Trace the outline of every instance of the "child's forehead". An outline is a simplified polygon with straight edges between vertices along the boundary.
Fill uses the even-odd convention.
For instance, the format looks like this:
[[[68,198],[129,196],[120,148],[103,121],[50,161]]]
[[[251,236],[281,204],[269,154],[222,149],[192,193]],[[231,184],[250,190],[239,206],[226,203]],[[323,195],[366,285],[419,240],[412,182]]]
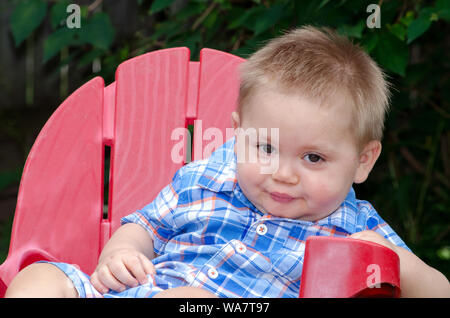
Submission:
[[[309,92],[301,87],[287,87],[275,82],[267,82],[263,85],[255,86],[245,104],[240,106],[244,114],[247,109],[250,113],[259,111],[258,108],[263,104],[267,104],[274,107],[276,111],[282,115],[291,116],[293,114],[289,111],[294,107],[301,107],[306,104],[307,104],[318,109],[330,111],[337,107],[340,111],[352,113],[354,112],[354,105],[353,100],[350,95],[346,90],[335,90],[328,93],[324,92],[322,95],[318,96]],[[283,107],[286,99],[294,102],[289,103],[291,109],[287,107]]]
[[[266,139],[270,140],[274,134],[272,128],[279,128],[277,138],[281,139],[286,138],[295,141],[300,140],[292,136],[296,134],[311,138],[310,142],[318,141],[316,137],[320,136],[319,144],[329,147],[327,139],[334,140],[337,134],[348,136],[353,139],[355,136],[352,128],[353,118],[351,107],[346,106],[346,100],[345,96],[336,96],[325,101],[310,98],[301,93],[278,90],[273,87],[265,87],[258,90],[253,97],[249,101],[249,105],[243,107],[241,118],[242,123],[247,127],[252,126],[256,129],[258,138]]]
[[[326,84],[321,80],[317,81],[322,82],[314,86],[320,87],[320,89],[314,89],[308,81],[301,82],[301,80],[291,81],[281,79],[276,74],[272,75],[267,75],[267,74],[255,80],[255,82],[252,88],[250,96],[263,95],[274,92],[280,95],[292,96],[296,96],[301,99],[307,99],[325,107],[334,104],[335,99],[345,99],[349,101],[353,101],[353,94],[350,87],[342,84],[330,83]]]

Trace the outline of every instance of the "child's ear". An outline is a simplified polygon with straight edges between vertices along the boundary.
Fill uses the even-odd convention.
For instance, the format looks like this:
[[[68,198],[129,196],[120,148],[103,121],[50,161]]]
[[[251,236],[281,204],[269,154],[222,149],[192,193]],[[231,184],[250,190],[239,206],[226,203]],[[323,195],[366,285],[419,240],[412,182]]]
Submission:
[[[240,128],[240,119],[239,115],[235,110],[233,113],[232,111],[231,117],[231,121],[233,129],[236,130],[239,126]]]
[[[359,158],[358,167],[355,175],[354,182],[357,183],[361,183],[365,181],[373,167],[381,152],[382,147],[380,142],[376,140],[372,140],[366,144],[361,152],[360,151]]]

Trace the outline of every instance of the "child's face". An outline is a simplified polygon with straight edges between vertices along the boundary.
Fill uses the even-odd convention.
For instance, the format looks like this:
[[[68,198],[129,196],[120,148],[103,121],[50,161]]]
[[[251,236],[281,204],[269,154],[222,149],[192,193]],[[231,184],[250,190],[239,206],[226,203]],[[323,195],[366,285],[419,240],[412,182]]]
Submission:
[[[366,147],[360,154],[350,128],[352,123],[351,109],[345,105],[346,99],[342,97],[335,98],[331,107],[322,107],[316,103],[298,96],[282,94],[273,89],[267,88],[256,92],[245,107],[241,119],[237,113],[233,113],[232,118],[234,128],[239,127],[243,129],[255,128],[260,139],[246,141],[238,136],[243,132],[236,131],[236,151],[244,148],[246,152],[257,151],[259,159],[278,158],[278,169],[268,174],[261,173],[262,166],[260,160],[237,162],[237,179],[242,190],[248,199],[261,211],[275,216],[312,221],[316,221],[329,215],[343,202],[353,182],[359,183],[365,180],[377,158],[381,149],[380,142],[373,142],[371,147]],[[269,136],[272,128],[279,128],[279,138],[263,137],[260,128],[266,128]]]

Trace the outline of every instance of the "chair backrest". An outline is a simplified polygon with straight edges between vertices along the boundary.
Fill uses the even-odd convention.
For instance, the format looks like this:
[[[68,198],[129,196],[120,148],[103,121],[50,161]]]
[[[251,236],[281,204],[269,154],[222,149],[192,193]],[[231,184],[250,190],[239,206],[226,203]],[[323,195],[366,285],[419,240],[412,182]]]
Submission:
[[[239,84],[238,67],[243,59],[230,54],[210,49],[202,49],[199,62],[190,62],[190,51],[186,48],[172,48],[149,53],[127,60],[117,68],[115,82],[105,87],[102,77],[94,78],[77,90],[62,103],[44,126],[30,152],[22,175],[15,215],[8,258],[0,267],[0,277],[6,286],[20,269],[38,260],[52,260],[75,264],[87,273],[91,273],[95,268],[102,247],[120,224],[120,218],[149,203],[165,185],[169,183],[174,174],[185,162],[188,125],[194,124],[193,157],[198,159],[209,153],[228,138],[226,127],[231,127],[231,113],[236,105]],[[105,148],[110,146],[109,200],[107,218],[103,214]],[[222,140],[207,140],[213,136],[218,139],[217,130]]]

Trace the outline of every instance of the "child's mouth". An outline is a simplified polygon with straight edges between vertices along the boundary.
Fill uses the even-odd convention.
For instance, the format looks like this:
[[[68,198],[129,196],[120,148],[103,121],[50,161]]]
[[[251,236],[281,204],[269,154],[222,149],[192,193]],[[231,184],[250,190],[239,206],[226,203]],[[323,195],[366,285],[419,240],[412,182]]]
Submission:
[[[281,193],[275,192],[271,192],[270,195],[273,200],[282,203],[288,203],[295,199],[295,198],[289,195]]]

